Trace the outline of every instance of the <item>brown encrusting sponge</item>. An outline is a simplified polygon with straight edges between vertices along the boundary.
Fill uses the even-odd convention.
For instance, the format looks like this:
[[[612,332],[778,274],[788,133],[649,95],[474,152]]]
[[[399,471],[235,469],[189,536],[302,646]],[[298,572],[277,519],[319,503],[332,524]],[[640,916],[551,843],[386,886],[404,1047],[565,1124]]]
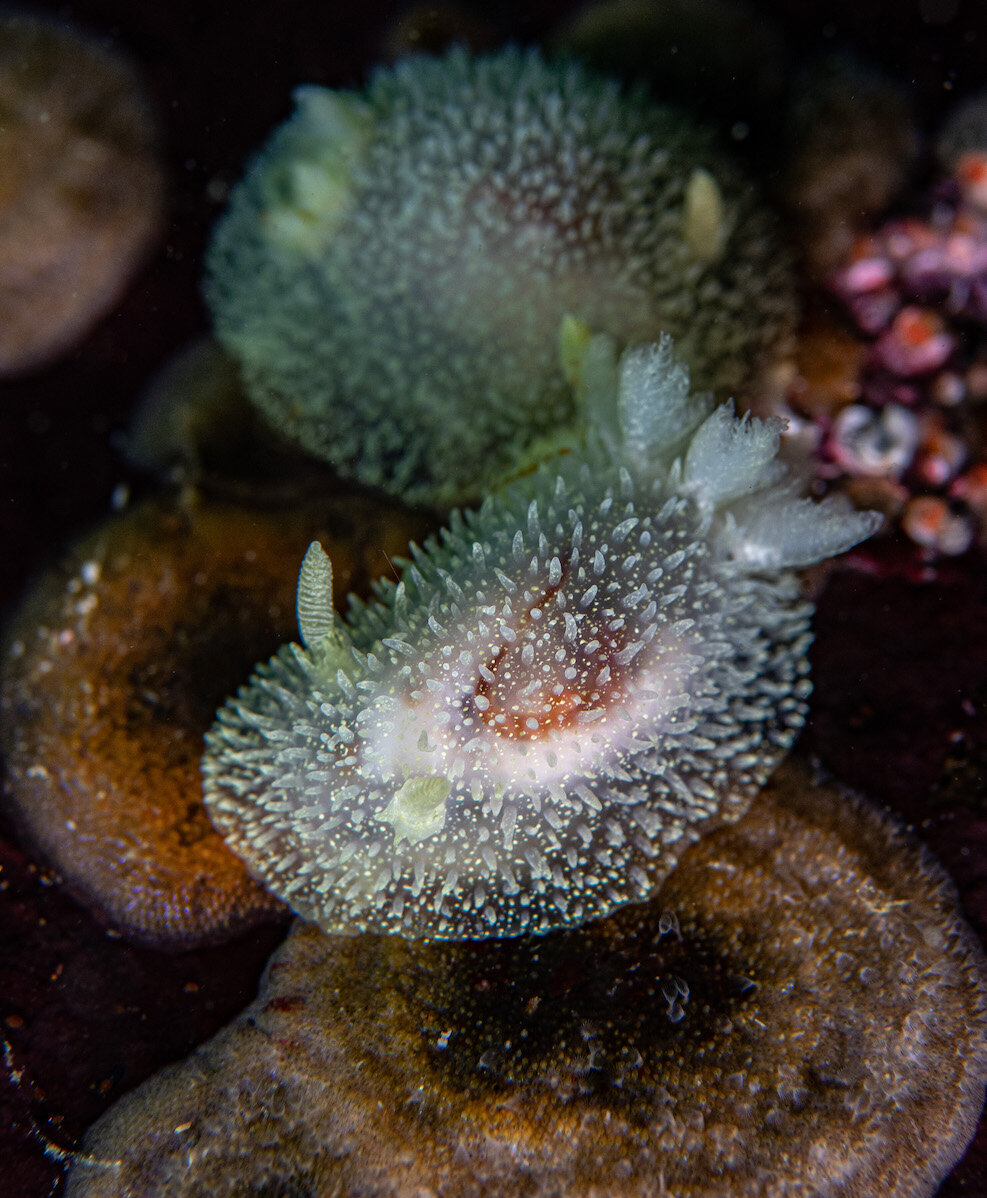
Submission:
[[[96,39],[44,19],[2,11],[0,21],[0,379],[43,365],[76,342],[116,302],[162,223],[164,188],[155,123],[134,67]]]
[[[204,1048],[122,1100],[90,1131],[68,1181],[68,1198],[252,1193],[487,1196],[675,1194],[677,1198],[872,1198],[930,1196],[968,1142],[981,1109],[987,1072],[987,998],[982,951],[957,914],[952,885],[927,853],[869,804],[812,782],[804,765],[784,765],[745,817],[693,844],[655,902],[633,906],[583,929],[512,941],[416,945],[391,937],[332,938],[300,922],[270,964],[257,1001]]]

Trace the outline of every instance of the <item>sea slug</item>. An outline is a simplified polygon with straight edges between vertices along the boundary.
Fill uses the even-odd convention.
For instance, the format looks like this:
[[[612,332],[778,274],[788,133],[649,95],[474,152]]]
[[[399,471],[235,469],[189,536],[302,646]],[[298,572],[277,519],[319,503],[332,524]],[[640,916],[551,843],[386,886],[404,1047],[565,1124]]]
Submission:
[[[839,499],[812,504],[776,457],[782,422],[741,419],[691,388],[668,338],[618,354],[606,335],[589,340],[576,373],[591,435],[584,451],[558,457],[452,521],[439,537],[413,552],[399,583],[382,585],[377,603],[355,606],[346,625],[332,617],[329,559],[314,545],[302,565],[298,605],[303,647],[287,644],[220,712],[204,757],[205,802],[215,824],[252,871],[300,913],[338,934],[371,930],[425,938],[512,936],[580,923],[652,894],[690,843],[717,823],[738,818],[792,741],[805,716],[809,614],[793,570],[842,551],[871,533],[880,519]]]
[[[477,59],[457,49],[440,58],[414,57],[375,74],[364,94],[308,86],[296,91],[297,111],[272,137],[232,196],[209,251],[206,291],[220,340],[241,366],[249,394],[275,427],[350,475],[416,502],[439,504],[477,500],[508,471],[533,439],[563,435],[575,413],[555,349],[562,320],[568,313],[625,345],[671,334],[699,386],[735,395],[753,386],[788,350],[796,308],[788,264],[755,189],[706,132],[678,113],[570,62],[548,63],[536,52],[509,49]]]

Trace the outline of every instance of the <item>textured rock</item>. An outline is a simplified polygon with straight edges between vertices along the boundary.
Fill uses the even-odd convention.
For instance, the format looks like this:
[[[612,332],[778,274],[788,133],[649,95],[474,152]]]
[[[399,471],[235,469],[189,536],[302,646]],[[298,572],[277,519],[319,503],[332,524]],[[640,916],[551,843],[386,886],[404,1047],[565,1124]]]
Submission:
[[[691,848],[655,903],[627,908],[607,921],[543,938],[423,947],[381,938],[331,939],[300,923],[271,963],[257,1001],[212,1042],[120,1102],[88,1134],[66,1190],[70,1198],[204,1193],[558,1195],[673,1193],[679,1195],[929,1196],[966,1145],[982,1106],[987,1063],[984,956],[957,915],[952,887],[933,860],[867,803],[812,784],[804,767],[789,765],[740,822],[710,835]]]
[[[0,160],[4,165],[0,190],[0,378],[42,365],[79,339],[117,299],[162,222],[163,176],[158,160],[156,129],[134,67],[97,41],[54,22],[5,12],[0,17]]]

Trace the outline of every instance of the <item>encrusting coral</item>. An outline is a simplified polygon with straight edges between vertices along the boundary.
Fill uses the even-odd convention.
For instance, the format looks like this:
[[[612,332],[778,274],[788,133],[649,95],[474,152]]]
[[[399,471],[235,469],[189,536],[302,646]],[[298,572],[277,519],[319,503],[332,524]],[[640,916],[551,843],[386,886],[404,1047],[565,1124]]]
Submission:
[[[957,912],[953,888],[932,858],[869,804],[813,783],[802,766],[784,765],[743,819],[703,838],[686,852],[656,902],[631,906],[589,927],[520,940],[421,945],[390,937],[331,938],[300,922],[269,965],[258,999],[217,1037],[119,1102],[90,1130],[69,1178],[67,1198],[244,1194],[484,1195],[488,1198],[674,1195],[679,1198],[928,1198],[959,1156],[977,1124],[987,1073],[987,996],[982,951]]]
[[[828,286],[840,301],[853,332],[830,328],[820,320],[811,336],[800,338],[801,375],[788,392],[795,442],[811,459],[817,478],[830,490],[841,490],[863,506],[880,507],[887,517],[886,531],[900,528],[927,558],[960,555],[987,539],[987,229],[987,104],[972,100],[960,106],[938,139],[939,154],[951,171],[928,188],[910,214],[897,214],[853,239],[845,228],[845,251],[827,277]],[[859,219],[861,188],[846,185]],[[812,343],[823,348],[835,369],[825,368]],[[870,108],[864,109],[860,123],[871,125]],[[899,169],[908,164],[897,154]]]
[[[160,225],[163,205],[163,173],[158,159],[156,127],[134,67],[95,39],[46,19],[5,11],[0,14],[0,217],[0,378],[42,366],[84,335],[119,296]]]
[[[456,49],[439,59],[415,57],[375,74],[364,95],[301,87],[294,116],[275,133],[234,194],[210,248],[206,291],[220,340],[242,367],[248,391],[273,424],[342,471],[416,502],[453,503],[480,498],[539,436],[563,437],[575,414],[555,348],[567,313],[626,345],[671,333],[700,386],[736,395],[764,375],[790,348],[795,303],[787,262],[754,189],[706,133],[681,116],[572,63],[548,64],[534,51],[507,50],[475,59]]]
[[[819,561],[866,538],[881,519],[840,499],[813,505],[777,459],[781,422],[739,419],[706,395],[690,394],[688,371],[673,355],[669,339],[618,354],[603,334],[584,342],[573,366],[591,434],[583,451],[562,455],[461,516],[412,558],[398,584],[381,583],[378,603],[355,607],[346,625],[333,618],[329,561],[316,545],[306,555],[298,587],[298,614],[304,646],[286,645],[219,714],[204,756],[205,800],[213,821],[251,870],[300,913],[333,932],[381,931],[428,938],[511,936],[581,923],[652,895],[689,844],[719,821],[737,819],[793,739],[805,711],[809,607],[792,570]]]

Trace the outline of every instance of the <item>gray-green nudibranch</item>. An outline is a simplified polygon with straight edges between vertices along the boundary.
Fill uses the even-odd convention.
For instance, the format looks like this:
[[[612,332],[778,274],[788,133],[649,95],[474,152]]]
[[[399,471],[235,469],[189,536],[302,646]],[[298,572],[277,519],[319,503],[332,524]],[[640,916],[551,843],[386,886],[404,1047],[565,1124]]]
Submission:
[[[376,73],[364,93],[300,87],[295,114],[274,134],[233,194],[210,248],[206,289],[219,338],[241,367],[248,392],[273,425],[347,474],[418,503],[474,502],[511,469],[531,442],[569,427],[575,411],[554,347],[566,313],[627,345],[671,334],[697,385],[733,395],[755,382],[789,350],[796,304],[786,258],[753,188],[709,135],[684,117],[571,62],[549,63],[536,52],[510,49],[477,59],[457,49],[440,58],[415,57]]]
[[[302,645],[286,645],[221,711],[206,741],[205,798],[212,820],[256,875],[296,910],[333,933],[386,932],[419,939],[512,936],[581,923],[653,894],[686,847],[705,830],[740,816],[804,722],[809,608],[793,570],[842,551],[870,534],[881,518],[834,499],[811,503],[777,458],[781,421],[740,419],[707,396],[690,394],[688,373],[667,340],[618,353],[608,336],[589,341],[578,375],[591,434],[585,451],[560,456],[453,521],[406,565],[399,584],[382,583],[376,602],[353,606],[345,623],[333,615],[329,563],[316,545],[307,553],[298,588]]]

